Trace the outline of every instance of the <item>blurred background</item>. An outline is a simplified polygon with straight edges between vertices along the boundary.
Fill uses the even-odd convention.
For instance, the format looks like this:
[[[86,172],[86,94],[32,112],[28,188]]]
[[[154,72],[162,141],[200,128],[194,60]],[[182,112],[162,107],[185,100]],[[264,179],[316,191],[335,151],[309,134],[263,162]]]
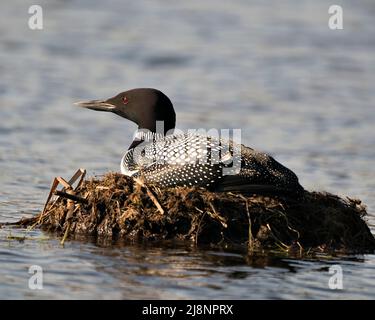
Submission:
[[[344,30],[328,29],[328,9],[333,3],[325,0],[297,1],[257,1],[239,0],[227,2],[210,0],[202,1],[143,0],[135,1],[58,0],[38,1],[43,10],[43,30],[30,30],[28,9],[35,1],[15,0],[1,2],[0,10],[0,221],[17,221],[20,217],[37,213],[45,201],[53,176],[70,177],[78,167],[86,168],[90,176],[118,170],[121,157],[131,142],[135,125],[116,116],[77,108],[71,104],[76,100],[106,98],[125,90],[137,87],[155,87],[167,94],[175,105],[178,128],[242,128],[242,142],[248,146],[270,153],[279,161],[297,173],[303,186],[310,190],[324,190],[361,199],[368,205],[370,226],[374,227],[375,197],[375,172],[374,167],[375,147],[375,89],[375,2],[369,0],[333,2],[343,7]],[[26,265],[30,255],[37,257],[47,249],[31,244],[30,252],[13,260],[3,254],[3,285],[12,288],[20,275],[9,275],[15,264]],[[261,282],[259,296],[280,298],[282,285],[271,294]],[[368,294],[354,277],[353,284],[359,291],[348,291],[349,297]],[[234,283],[232,295],[218,297],[247,297]],[[73,258],[65,251],[75,268],[81,265],[73,248]],[[308,287],[303,292],[325,297],[326,291],[315,291]],[[312,271],[308,267],[306,273],[302,273],[300,286],[305,284]],[[52,245],[44,259],[49,260],[55,253]],[[21,285],[14,297],[26,297]],[[94,246],[83,250],[79,255],[98,249]],[[7,241],[1,239],[0,248],[6,251]],[[202,297],[216,297],[208,290]],[[26,249],[23,244],[14,245],[21,251]],[[368,264],[375,265],[375,258],[368,258]],[[103,291],[85,290],[86,294]],[[182,297],[190,297],[181,289]],[[275,279],[280,278],[276,267]],[[63,295],[71,294],[70,288]],[[366,283],[375,283],[367,278]]]

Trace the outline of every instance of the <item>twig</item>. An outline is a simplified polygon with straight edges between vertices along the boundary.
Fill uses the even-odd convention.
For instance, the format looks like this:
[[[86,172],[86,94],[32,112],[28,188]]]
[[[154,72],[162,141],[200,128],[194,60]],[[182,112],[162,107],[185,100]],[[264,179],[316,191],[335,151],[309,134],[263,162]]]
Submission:
[[[244,196],[240,195],[238,196],[243,199],[245,201],[245,205],[248,219],[249,226],[248,227],[248,233],[249,241],[248,246],[250,250],[252,250],[254,245],[254,239],[252,233],[252,224],[249,210],[248,203],[247,199]]]
[[[162,206],[156,196],[148,186],[140,179],[134,179],[136,182],[146,189],[146,191],[148,195],[155,205],[161,214],[164,215],[164,210]]]
[[[42,216],[44,214],[48,204],[50,202],[52,195],[56,193],[55,192],[59,184],[63,185],[63,189],[60,191],[64,191],[68,189],[73,189],[72,184],[79,178],[80,178],[79,182],[74,190],[75,190],[81,185],[86,174],[86,170],[81,168],[76,171],[76,172],[68,182],[63,178],[61,177],[55,177],[51,186],[49,195],[47,198],[44,208],[42,212]],[[50,208],[52,208],[56,203],[58,199],[58,198],[51,204]]]
[[[84,198],[65,192],[57,190],[57,191],[54,192],[54,194],[71,200],[82,203],[87,204],[88,202],[88,200]]]
[[[206,212],[213,218],[219,220],[219,221],[224,228],[228,228],[227,227],[226,219],[219,215],[216,211],[212,203],[210,201],[209,204],[213,212],[213,214],[209,213],[211,212]]]
[[[300,256],[302,256],[303,250],[303,248],[299,241],[296,242],[299,247],[299,252]]]
[[[58,179],[56,178],[54,178],[54,179],[51,186],[49,194],[46,201],[41,215],[43,215],[44,214],[48,204],[55,190],[56,190],[59,183]]]
[[[196,208],[199,212],[203,213],[201,218],[198,224],[197,229],[195,236],[195,243],[197,246],[198,242],[198,237],[200,229],[201,224],[207,212],[208,211],[203,212],[203,211],[197,208]]]
[[[82,168],[81,168],[76,171],[76,172],[69,181],[68,183],[71,187],[73,185],[78,178],[80,178],[80,179],[77,185],[74,189],[74,190],[78,190],[76,189],[79,188],[82,183],[84,178],[86,174],[86,170]]]
[[[71,220],[73,216],[74,208],[75,210],[75,205],[74,200],[68,199],[67,207],[68,211],[66,217],[66,226],[65,230],[64,235],[60,243],[62,245],[64,245],[64,243],[68,235],[71,224]],[[67,194],[71,196],[75,196],[74,194],[74,190],[70,188],[68,189],[67,190]]]
[[[96,186],[96,188],[94,189],[101,190],[109,190],[110,188],[109,187],[101,186]]]
[[[284,243],[278,238],[276,236],[272,230],[270,225],[269,224],[268,222],[266,225],[268,229],[271,233],[271,234],[274,238],[277,241],[276,244],[278,247],[282,248],[277,242],[278,242],[285,248],[283,249],[281,250],[288,251],[289,251],[290,247],[291,246],[289,246]]]
[[[60,242],[61,245],[64,245],[64,243],[68,235],[70,227],[70,222],[71,221],[67,222],[67,226],[65,230],[64,235],[61,241]]]

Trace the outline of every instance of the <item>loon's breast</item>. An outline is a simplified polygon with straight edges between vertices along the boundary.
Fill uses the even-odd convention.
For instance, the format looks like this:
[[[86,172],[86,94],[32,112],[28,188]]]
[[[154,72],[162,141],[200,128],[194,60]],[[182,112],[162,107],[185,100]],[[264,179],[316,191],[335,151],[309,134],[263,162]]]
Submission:
[[[134,149],[129,149],[124,155],[121,160],[120,169],[122,174],[127,176],[131,177],[138,173],[139,170],[133,160],[133,155]]]

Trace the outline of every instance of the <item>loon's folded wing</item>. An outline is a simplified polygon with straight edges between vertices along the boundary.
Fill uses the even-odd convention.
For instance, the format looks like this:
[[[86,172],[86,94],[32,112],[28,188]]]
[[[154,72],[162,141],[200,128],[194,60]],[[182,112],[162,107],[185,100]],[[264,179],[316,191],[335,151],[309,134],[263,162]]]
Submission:
[[[247,179],[241,176],[235,175],[229,175],[222,178],[220,182],[215,186],[214,191],[225,192],[239,192],[247,194],[256,194],[279,195],[299,195],[301,192],[301,190],[294,190],[280,187],[273,185],[261,184],[255,181],[253,183]]]

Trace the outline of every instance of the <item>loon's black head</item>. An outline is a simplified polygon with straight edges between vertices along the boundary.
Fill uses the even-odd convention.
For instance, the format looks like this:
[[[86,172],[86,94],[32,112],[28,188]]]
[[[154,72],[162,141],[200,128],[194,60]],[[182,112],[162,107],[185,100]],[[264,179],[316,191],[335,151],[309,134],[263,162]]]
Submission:
[[[164,121],[164,134],[170,130],[175,128],[176,116],[173,106],[169,98],[159,90],[148,88],[137,88],[120,93],[113,97],[106,100],[96,100],[77,102],[76,105],[93,110],[100,111],[112,112],[118,115],[136,123],[140,129],[146,129],[156,133],[156,121]]]

